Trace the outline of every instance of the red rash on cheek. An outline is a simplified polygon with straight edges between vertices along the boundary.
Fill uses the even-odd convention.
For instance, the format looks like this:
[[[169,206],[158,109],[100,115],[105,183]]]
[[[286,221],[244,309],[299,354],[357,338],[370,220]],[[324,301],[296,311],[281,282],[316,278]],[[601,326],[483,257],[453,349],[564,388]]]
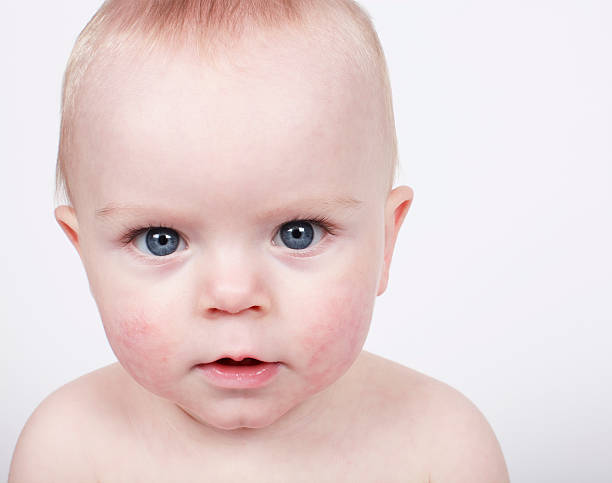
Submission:
[[[150,322],[144,314],[140,313],[126,313],[115,320],[113,324],[118,341],[122,347],[128,350],[134,350],[138,351],[145,346],[151,346],[153,342],[159,334],[158,328]]]
[[[309,366],[312,371],[312,382],[331,379],[338,376],[338,372],[342,373],[354,360],[360,352],[368,332],[373,306],[373,301],[369,291],[349,287],[344,290],[338,290],[334,297],[329,297],[309,312],[308,316],[304,323],[308,328],[307,336],[302,340],[302,347],[310,356]]]
[[[102,317],[109,342],[117,358],[128,372],[137,380],[146,386],[158,386],[162,381],[167,370],[167,364],[172,352],[172,340],[165,336],[163,329],[162,320],[158,320],[138,309],[137,310],[117,310],[112,313]]]

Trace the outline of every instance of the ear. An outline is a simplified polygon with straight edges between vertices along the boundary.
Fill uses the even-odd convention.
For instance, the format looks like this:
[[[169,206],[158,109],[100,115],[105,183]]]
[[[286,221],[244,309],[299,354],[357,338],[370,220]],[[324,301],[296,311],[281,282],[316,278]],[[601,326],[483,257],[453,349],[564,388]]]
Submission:
[[[414,196],[413,191],[409,186],[399,186],[392,190],[388,196],[385,208],[385,230],[384,253],[384,258],[377,296],[382,294],[386,289],[388,281],[390,265],[395,245],[400,228],[411,204]]]
[[[78,228],[78,223],[75,210],[72,206],[63,205],[57,207],[54,212],[56,220],[71,242],[79,254],[80,257],[79,233]]]

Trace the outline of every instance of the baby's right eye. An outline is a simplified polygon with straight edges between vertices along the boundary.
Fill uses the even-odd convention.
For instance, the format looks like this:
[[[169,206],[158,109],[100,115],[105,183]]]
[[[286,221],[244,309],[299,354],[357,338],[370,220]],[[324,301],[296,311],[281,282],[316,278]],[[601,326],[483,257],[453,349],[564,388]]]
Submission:
[[[166,256],[171,254],[181,247],[184,248],[184,242],[179,234],[173,229],[165,227],[152,227],[141,229],[130,238],[138,250],[146,254],[151,254],[158,257]]]

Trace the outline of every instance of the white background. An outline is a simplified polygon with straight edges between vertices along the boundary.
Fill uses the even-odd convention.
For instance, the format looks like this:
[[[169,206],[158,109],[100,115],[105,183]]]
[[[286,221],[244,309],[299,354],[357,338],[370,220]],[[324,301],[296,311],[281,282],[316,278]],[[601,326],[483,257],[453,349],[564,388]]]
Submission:
[[[402,172],[400,182],[412,186],[416,196],[398,240],[388,291],[378,300],[366,349],[431,375],[459,389],[481,409],[498,435],[513,482],[612,482],[612,328],[612,142],[612,2],[588,0],[438,1],[408,2],[363,0],[373,18],[388,58],[394,95]],[[0,276],[0,478],[6,476],[15,441],[28,416],[46,395],[70,380],[116,360],[107,344],[79,257],[53,219],[53,184],[59,125],[59,98],[63,69],[76,36],[99,5],[99,0],[4,2],[1,19],[0,190],[1,213]]]

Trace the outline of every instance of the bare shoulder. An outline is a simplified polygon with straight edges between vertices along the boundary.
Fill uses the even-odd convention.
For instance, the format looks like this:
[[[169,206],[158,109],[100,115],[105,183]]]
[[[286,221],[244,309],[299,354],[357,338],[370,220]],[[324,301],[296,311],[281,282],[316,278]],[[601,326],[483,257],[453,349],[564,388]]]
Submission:
[[[391,413],[395,413],[397,424],[395,433],[411,442],[410,447],[419,455],[418,459],[426,465],[428,475],[426,481],[435,482],[505,483],[509,481],[507,469],[501,449],[493,430],[480,410],[460,392],[446,384],[426,375],[397,363],[372,354],[368,354],[370,369],[374,373],[386,375],[380,383],[381,393],[387,402],[385,406]]]
[[[101,431],[108,431],[108,425],[116,424],[120,418],[121,408],[108,403],[113,399],[108,392],[117,390],[118,372],[114,364],[87,374],[61,387],[45,398],[34,411],[27,421],[20,435],[14,452],[9,475],[9,483],[42,482],[78,482],[96,481],[95,466],[91,458],[92,452],[91,446],[96,442]]]

